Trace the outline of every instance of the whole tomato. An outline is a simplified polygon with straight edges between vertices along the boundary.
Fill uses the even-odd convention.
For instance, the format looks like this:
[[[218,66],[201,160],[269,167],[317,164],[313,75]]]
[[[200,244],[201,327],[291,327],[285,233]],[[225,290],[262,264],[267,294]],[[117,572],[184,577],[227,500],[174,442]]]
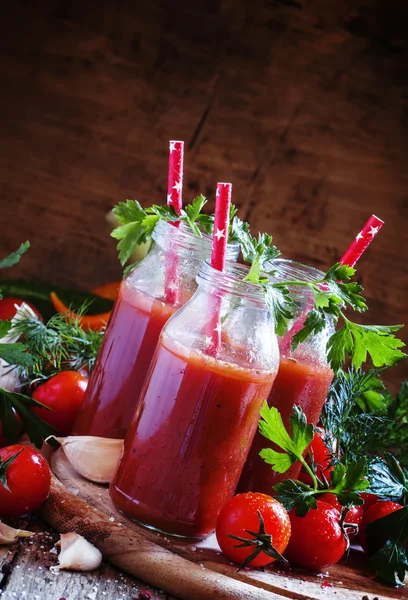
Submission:
[[[32,397],[52,410],[48,410],[38,407],[32,408],[45,422],[54,427],[59,435],[66,436],[70,434],[83,399],[88,383],[88,378],[75,371],[64,371],[52,377],[33,391]]]
[[[316,474],[321,480],[323,477],[328,481],[330,481],[330,474],[334,467],[332,464],[332,455],[324,441],[324,430],[318,427],[315,427],[314,436],[306,451],[306,455],[308,451],[313,455],[313,459],[316,466]],[[299,475],[299,480],[311,486],[312,482],[310,475],[302,471]]]
[[[379,497],[376,495],[371,493],[365,492],[363,492],[359,495],[363,498],[364,502],[363,507],[365,513],[373,504],[374,504],[379,501]]]
[[[259,532],[261,523],[258,512],[262,515],[264,523],[265,533],[271,535],[273,547],[281,554],[286,548],[289,541],[291,528],[289,515],[283,505],[275,499],[265,494],[249,492],[242,494],[238,494],[226,503],[219,514],[216,526],[216,537],[222,551],[231,561],[241,564],[252,554],[256,547],[255,544],[240,548],[236,546],[242,543],[235,539],[230,538],[229,534],[255,541],[255,537],[246,531]],[[262,551],[247,564],[252,567],[259,567],[268,565],[276,559]]]
[[[361,530],[362,526],[363,516],[364,512],[363,505],[358,506],[352,506],[348,511],[345,518],[345,523],[357,525],[358,529],[355,531],[351,529],[346,531],[350,538],[356,537]],[[334,494],[328,492],[321,495],[320,498],[321,500],[330,504],[334,507],[341,513],[342,507]]]
[[[19,298],[13,297],[3,297],[0,301],[0,320],[9,320],[15,316],[18,307],[20,307],[23,302],[29,306],[40,320],[43,321],[42,315],[34,305],[28,301]]]
[[[292,531],[288,546],[284,556],[292,563],[308,569],[317,570],[328,567],[338,562],[346,551],[348,543],[340,524],[340,514],[338,510],[326,502],[317,499],[317,509],[311,509],[304,518],[296,516],[294,509],[289,513]]]
[[[38,508],[45,500],[49,494],[51,477],[50,471],[46,461],[39,452],[26,446],[16,444],[0,449],[0,460],[2,464],[18,452],[21,452],[10,465],[5,469],[5,474],[9,490],[0,482],[0,517],[11,516],[17,517],[25,514]],[[0,465],[0,471],[4,470]]]
[[[364,514],[362,528],[362,534],[360,540],[360,542],[364,550],[367,551],[367,538],[366,529],[369,524],[390,514],[405,507],[398,503],[390,501],[378,501],[367,509]],[[386,540],[382,543],[379,539],[376,550],[381,548],[384,544]]]

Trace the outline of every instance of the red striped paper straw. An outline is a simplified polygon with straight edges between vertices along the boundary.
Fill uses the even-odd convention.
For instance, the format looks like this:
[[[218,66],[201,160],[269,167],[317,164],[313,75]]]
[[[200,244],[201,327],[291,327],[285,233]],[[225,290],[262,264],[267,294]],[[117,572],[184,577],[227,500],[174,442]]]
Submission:
[[[214,228],[212,236],[212,243],[211,266],[219,271],[223,271],[225,267],[228,238],[229,219],[232,190],[232,183],[217,183],[217,187],[215,207]],[[213,296],[211,304],[212,309],[207,334],[209,338],[208,351],[209,355],[216,355],[221,343],[221,320],[220,316],[221,302],[220,297]]]
[[[184,152],[184,142],[172,140],[169,143],[168,183],[167,200],[167,206],[173,206],[177,214],[181,214],[182,206],[183,170]],[[165,291],[165,299],[167,304],[176,305],[179,296],[178,283],[178,258],[176,254],[172,254],[166,262]],[[179,227],[179,222],[175,222],[174,226]]]
[[[373,214],[367,221],[361,230],[343,255],[340,260],[341,263],[350,267],[353,267],[360,258],[384,224],[384,221],[383,221]]]
[[[384,224],[384,221],[372,214],[361,230],[357,235],[341,258],[339,262],[350,267],[354,267],[357,262],[368,247],[378,232]],[[281,353],[285,355],[289,354],[293,336],[300,331],[303,327],[308,314],[313,309],[314,303],[314,298],[311,298],[303,313],[294,324],[281,341],[280,346]]]

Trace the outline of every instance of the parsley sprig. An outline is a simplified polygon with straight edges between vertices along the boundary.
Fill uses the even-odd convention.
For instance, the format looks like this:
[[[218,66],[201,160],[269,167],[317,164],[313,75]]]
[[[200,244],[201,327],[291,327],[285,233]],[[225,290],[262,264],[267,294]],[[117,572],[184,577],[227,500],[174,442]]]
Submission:
[[[408,538],[408,507],[407,506],[369,524],[366,529],[368,550],[371,555],[370,562],[370,566],[373,572],[377,574],[378,578],[385,583],[394,586],[400,586],[404,584],[405,575],[408,570],[408,554],[406,549],[406,545]]]
[[[0,358],[9,364],[14,364],[19,363],[25,366],[31,365],[31,357],[26,352],[26,347],[22,344],[14,341],[9,336],[11,325],[10,321],[0,321]],[[20,246],[17,250],[6,257],[0,260],[0,269],[9,268],[16,265],[24,254],[26,253],[31,244],[27,241],[20,245]],[[0,299],[3,297],[0,289]],[[6,341],[1,341],[4,337]]]
[[[125,265],[137,246],[151,240],[154,229],[160,220],[171,222],[179,221],[186,223],[197,236],[202,236],[202,231],[211,232],[213,228],[214,216],[201,213],[207,200],[201,193],[191,203],[184,206],[179,216],[171,205],[153,205],[145,209],[135,200],[127,200],[114,207],[112,211],[119,221],[119,226],[112,231],[111,236],[119,241],[117,247],[121,264]]]
[[[369,484],[366,480],[367,470],[367,463],[364,458],[350,461],[347,466],[338,462],[332,471],[330,482],[320,480],[314,465],[307,461],[304,455],[313,438],[314,429],[312,424],[308,424],[304,413],[299,406],[294,405],[290,419],[290,435],[286,429],[279,411],[274,407],[269,408],[266,401],[260,411],[259,432],[282,451],[278,451],[272,448],[266,448],[260,451],[260,457],[278,473],[285,473],[295,461],[299,461],[312,480],[312,486],[299,481],[285,480],[273,487],[277,498],[288,511],[295,507],[297,516],[304,516],[311,509],[317,509],[317,495],[328,492],[335,494],[338,500],[342,506],[358,505],[363,502],[358,493],[367,488]]]
[[[307,313],[303,326],[291,339],[292,352],[311,335],[317,334],[325,329],[328,317],[333,319],[335,325],[342,321],[342,327],[331,336],[327,345],[327,357],[332,368],[336,373],[346,361],[346,356],[350,356],[353,367],[357,370],[366,361],[369,354],[375,367],[392,366],[407,356],[400,349],[405,345],[401,340],[395,337],[394,333],[402,328],[402,325],[383,326],[379,325],[362,325],[352,322],[344,313],[346,307],[358,312],[365,312],[368,307],[365,299],[362,295],[363,287],[350,279],[356,274],[356,269],[340,263],[333,265],[322,278],[313,281],[291,280],[273,282],[274,269],[268,268],[268,263],[279,255],[279,251],[272,244],[272,237],[266,234],[259,234],[257,238],[252,237],[247,227],[237,231],[244,260],[252,265],[246,280],[262,286],[267,306],[274,315],[277,334],[281,336],[285,333],[289,320],[293,318],[294,305],[290,297],[290,288],[296,287],[309,289],[313,295],[313,305]]]

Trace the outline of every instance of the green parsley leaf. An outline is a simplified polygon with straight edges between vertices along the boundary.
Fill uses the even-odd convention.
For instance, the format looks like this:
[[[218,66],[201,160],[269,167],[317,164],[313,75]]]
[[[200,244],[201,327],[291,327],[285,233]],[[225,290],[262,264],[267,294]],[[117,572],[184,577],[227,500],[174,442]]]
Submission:
[[[0,320],[0,340],[5,336],[6,336],[10,329],[12,325],[10,321],[4,320]]]
[[[406,345],[392,334],[402,328],[402,325],[389,326],[367,325],[359,325],[351,322],[342,315],[344,320],[344,326],[330,338],[328,344],[328,359],[333,369],[337,372],[345,360],[345,353],[352,359],[353,367],[357,369],[367,360],[367,354],[370,355],[374,367],[393,366],[407,356],[398,349]]]
[[[303,454],[313,439],[314,431],[312,424],[307,424],[306,418],[301,408],[295,405],[293,408],[290,420],[291,437],[284,426],[282,418],[278,410],[274,407],[269,408],[267,402],[265,401],[260,411],[261,419],[259,423],[259,430],[261,434],[285,452],[282,453],[268,448],[261,450],[260,455],[267,463],[272,465],[273,469],[278,472],[285,473],[296,460],[303,460]]]
[[[30,367],[33,363],[33,359],[31,355],[27,351],[27,347],[23,344],[18,342],[16,343],[0,343],[0,358],[10,365],[18,365],[22,367]]]
[[[274,318],[275,333],[281,337],[287,329],[287,322],[294,316],[291,308],[293,304],[288,287],[275,287],[267,283],[261,283],[264,295],[266,305]]]
[[[296,515],[301,517],[306,515],[309,509],[317,509],[317,500],[313,494],[313,490],[307,485],[299,481],[294,481],[290,479],[287,479],[274,486],[274,497],[285,507],[288,512],[296,507]]]
[[[377,457],[370,465],[368,475],[369,487],[368,491],[380,497],[398,502],[403,503],[408,499],[408,475],[401,467],[396,458],[391,454],[384,451],[381,457]]]
[[[292,337],[291,346],[292,352],[296,349],[298,345],[306,340],[310,335],[319,333],[319,332],[324,330],[326,326],[326,317],[319,308],[322,309],[321,303],[320,306],[311,310],[308,314],[304,323],[303,328],[299,331]]]
[[[201,236],[203,231],[211,234],[213,227],[214,219],[213,215],[207,215],[200,213],[207,202],[206,198],[201,194],[190,203],[184,206],[179,216],[173,206],[163,205],[153,205],[145,209],[135,200],[128,200],[115,206],[112,211],[119,221],[119,226],[112,231],[111,236],[120,241],[117,246],[121,265],[125,265],[137,246],[150,240],[155,227],[160,220],[171,222],[185,222],[197,236]],[[234,206],[230,212],[231,219],[235,214],[236,210]]]
[[[5,258],[0,260],[0,269],[9,268],[17,264],[20,260],[23,254],[26,253],[30,246],[30,244],[27,240],[26,242],[22,243],[18,249]]]
[[[369,524],[366,529],[368,550],[371,555],[370,562],[370,567],[380,580],[387,584],[395,586],[403,585],[406,573],[408,570],[408,558],[405,546],[408,539],[408,507],[405,507]]]
[[[55,433],[55,429],[47,424],[35,413],[30,409],[33,407],[40,407],[49,410],[47,407],[30,397],[20,393],[13,392],[0,388],[0,418],[6,438],[7,438],[9,428],[14,429],[16,418],[12,411],[13,407],[18,414],[23,422],[24,428],[31,441],[39,448],[41,448],[43,440],[49,436]]]

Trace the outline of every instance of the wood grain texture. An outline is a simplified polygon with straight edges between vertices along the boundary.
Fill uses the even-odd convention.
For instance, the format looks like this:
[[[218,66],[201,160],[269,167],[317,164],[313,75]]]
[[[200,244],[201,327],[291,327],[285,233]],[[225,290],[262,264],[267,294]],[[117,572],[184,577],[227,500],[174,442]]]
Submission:
[[[60,481],[53,481],[51,496],[41,510],[43,517],[60,531],[75,530],[97,545],[107,560],[157,586],[160,577],[160,587],[175,593],[185,600],[211,600],[215,598],[228,600],[266,598],[270,600],[281,598],[304,600],[326,600],[329,594],[340,600],[360,600],[365,594],[380,597],[384,600],[396,600],[404,597],[404,591],[387,588],[372,579],[368,570],[367,560],[360,552],[352,551],[347,562],[343,561],[318,575],[309,571],[274,564],[264,570],[246,569],[237,573],[236,567],[221,554],[215,540],[209,539],[199,543],[163,536],[146,529],[127,519],[116,510],[110,499],[107,487],[89,482],[76,473],[65,457],[63,450],[59,449],[51,458],[52,469]],[[64,502],[64,512],[60,508],[60,502]]]
[[[271,231],[285,256],[324,268],[339,257],[372,211],[387,223],[359,266],[371,308],[363,322],[407,322],[408,270],[404,252],[407,242],[407,44],[401,24],[408,13],[403,1],[350,0],[334,4],[325,0],[252,0],[212,0],[140,3],[101,1],[96,8],[78,0],[48,0],[35,7],[31,2],[6,2],[0,25],[0,185],[1,253],[10,252],[22,239],[30,239],[34,247],[12,274],[86,288],[119,278],[120,271],[104,217],[114,202],[136,196],[143,204],[165,201],[167,144],[169,138],[186,139],[185,199],[200,191],[213,200],[216,180],[232,180],[234,200],[254,229]],[[387,376],[395,385],[408,373],[404,364]]]
[[[50,529],[41,519],[37,518],[20,524],[37,533],[33,538],[17,542],[10,546],[0,546],[0,582],[1,598],[5,600],[58,600],[62,598],[69,600],[138,600],[139,593],[146,590],[150,592],[153,600],[178,600],[162,591],[154,590],[149,586],[117,570],[108,563],[104,563],[97,571],[85,573],[65,571],[53,574],[50,570],[50,566],[57,564],[57,550],[54,545],[59,539],[59,534]]]

